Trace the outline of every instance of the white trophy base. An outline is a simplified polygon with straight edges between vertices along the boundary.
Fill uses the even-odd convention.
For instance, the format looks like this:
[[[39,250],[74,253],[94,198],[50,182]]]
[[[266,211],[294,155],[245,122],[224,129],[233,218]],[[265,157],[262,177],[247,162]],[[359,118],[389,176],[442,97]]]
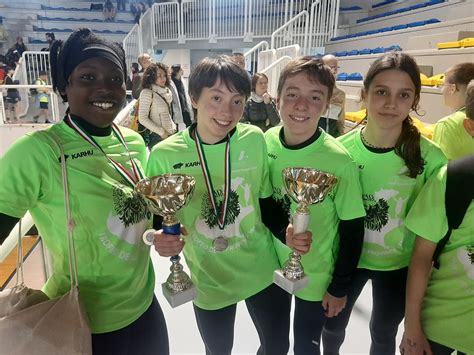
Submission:
[[[193,286],[186,290],[178,293],[175,293],[169,290],[166,285],[166,281],[165,283],[162,283],[162,292],[164,296],[168,302],[171,306],[173,308],[177,307],[183,304],[193,300],[196,298],[196,290],[194,286]]]
[[[282,270],[278,269],[280,270],[275,270],[273,276],[273,282],[280,287],[286,291],[291,294],[293,294],[297,291],[307,286],[309,280],[308,276],[304,276],[304,277],[298,280],[290,280],[284,276]]]

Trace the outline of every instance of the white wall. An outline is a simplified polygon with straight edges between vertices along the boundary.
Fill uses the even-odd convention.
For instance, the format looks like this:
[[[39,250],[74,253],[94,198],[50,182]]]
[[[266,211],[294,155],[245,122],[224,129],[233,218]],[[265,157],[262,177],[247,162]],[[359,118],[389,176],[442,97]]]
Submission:
[[[180,64],[184,72],[183,75],[184,79],[188,78],[190,74],[191,63],[190,60],[190,49],[170,49],[165,52],[162,62],[170,67],[175,64]]]

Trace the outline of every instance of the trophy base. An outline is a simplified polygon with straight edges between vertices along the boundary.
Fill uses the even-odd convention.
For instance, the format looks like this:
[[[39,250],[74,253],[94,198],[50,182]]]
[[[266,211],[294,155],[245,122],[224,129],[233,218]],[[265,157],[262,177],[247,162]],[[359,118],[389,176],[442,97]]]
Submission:
[[[303,278],[296,280],[291,280],[285,277],[281,269],[278,270],[275,270],[273,276],[273,282],[280,287],[286,291],[291,294],[293,294],[297,291],[307,286],[309,280],[308,276],[304,276]]]
[[[184,291],[177,293],[172,292],[167,286],[165,281],[161,286],[162,286],[162,292],[164,296],[172,308],[178,307],[179,306],[190,301],[194,300],[196,296],[196,290],[194,286],[191,287]]]

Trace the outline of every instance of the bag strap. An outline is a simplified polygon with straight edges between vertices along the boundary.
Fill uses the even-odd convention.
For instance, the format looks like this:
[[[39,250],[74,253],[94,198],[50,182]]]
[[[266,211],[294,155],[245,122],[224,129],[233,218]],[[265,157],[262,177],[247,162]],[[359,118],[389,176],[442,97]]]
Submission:
[[[68,244],[69,264],[71,284],[71,290],[79,286],[77,271],[76,251],[75,245],[74,234],[75,224],[71,213],[70,204],[69,189],[67,175],[67,168],[65,155],[63,147],[56,135],[50,131],[47,132],[43,131],[47,137],[54,141],[54,142],[59,148],[60,152],[61,170],[63,187],[66,221]]]
[[[159,93],[152,90],[153,93],[155,93],[164,101],[168,108],[169,113],[171,118],[173,119],[173,113],[172,104],[167,102],[167,100]],[[169,90],[171,90],[170,88]]]
[[[75,224],[71,214],[70,203],[69,189],[67,175],[67,171],[66,160],[63,148],[61,142],[56,141],[60,149],[61,155],[61,166],[63,185],[63,189],[65,206],[66,218],[66,222],[68,238],[68,243],[69,263],[71,279],[71,290],[79,286],[78,282],[77,267],[77,259],[75,249],[75,245],[74,234]]]
[[[470,204],[474,198],[474,187],[472,183],[474,180],[474,154],[466,158],[454,161],[449,161],[447,169],[445,201],[445,207],[448,224],[448,230],[445,236],[437,244],[433,257],[434,267],[438,269],[440,266],[439,257],[443,249],[449,240],[452,232],[460,226]]]
[[[20,218],[18,225],[18,237],[17,258],[17,263],[16,282],[15,287],[19,285],[25,284],[24,283],[23,260],[23,253],[22,234],[21,230],[22,224],[22,219]]]

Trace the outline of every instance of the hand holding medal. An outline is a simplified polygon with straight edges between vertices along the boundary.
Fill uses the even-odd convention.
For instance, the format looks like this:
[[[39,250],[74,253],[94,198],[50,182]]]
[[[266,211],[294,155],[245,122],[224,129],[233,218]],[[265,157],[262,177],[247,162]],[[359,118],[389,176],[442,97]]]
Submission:
[[[176,216],[176,212],[185,206],[191,197],[195,186],[195,179],[191,176],[180,174],[166,174],[140,180],[134,189],[145,198],[149,209],[152,213],[163,216],[163,232],[170,235],[175,235],[179,237],[181,233],[181,226]],[[196,295],[196,291],[189,277],[183,270],[183,266],[179,263],[180,257],[176,255],[170,258],[172,265],[170,269],[171,272],[166,282],[162,284],[162,290],[165,297],[173,308],[185,303],[194,299]],[[144,235],[144,242],[149,245],[153,245],[153,231],[147,231]]]
[[[309,205],[322,202],[337,183],[337,178],[330,174],[310,168],[287,168],[282,171],[283,179],[283,183],[288,194],[294,201],[298,203],[298,208],[292,217],[293,221],[294,234],[298,234],[307,230],[310,218]],[[301,257],[294,249],[283,268],[274,272],[274,282],[279,286],[288,292],[293,294],[298,290],[305,287],[309,281],[300,262]]]

